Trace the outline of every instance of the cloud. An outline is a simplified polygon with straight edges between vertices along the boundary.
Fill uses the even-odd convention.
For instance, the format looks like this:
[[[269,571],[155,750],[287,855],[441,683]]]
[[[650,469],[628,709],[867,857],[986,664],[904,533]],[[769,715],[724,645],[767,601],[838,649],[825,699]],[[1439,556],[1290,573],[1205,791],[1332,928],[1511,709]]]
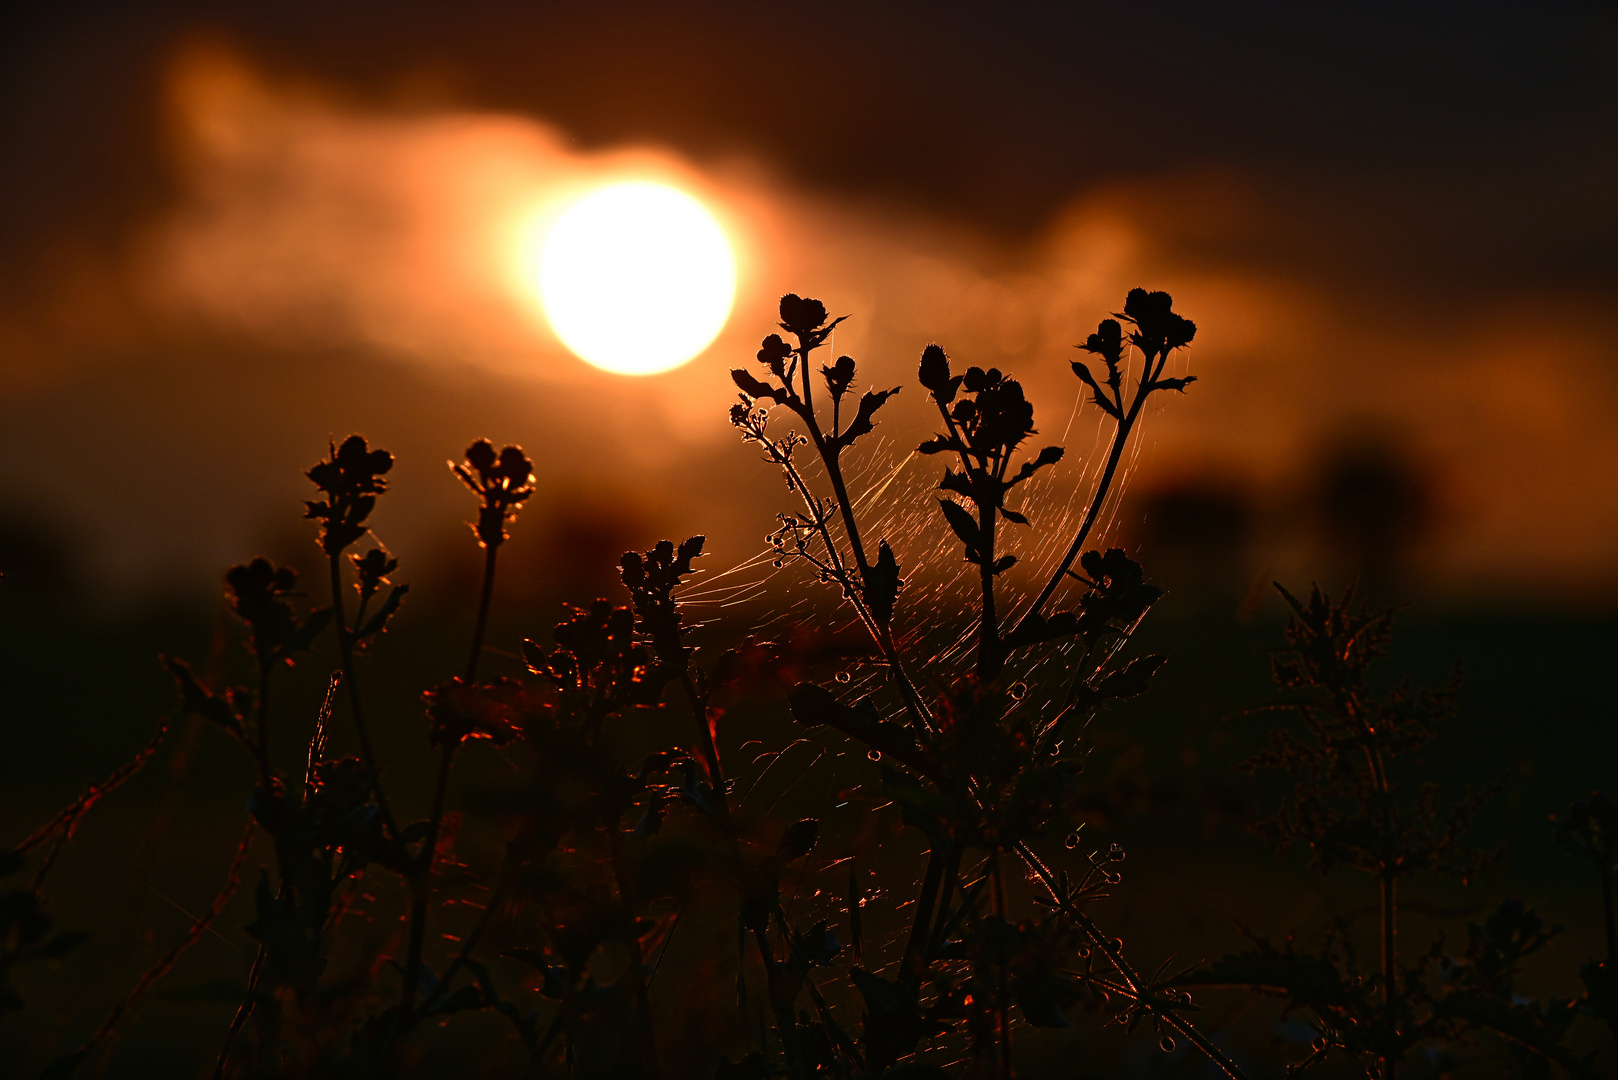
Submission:
[[[1530,290],[1393,303],[1393,290],[1342,272],[1366,261],[1357,208],[1335,193],[1297,193],[1275,178],[1211,169],[1085,191],[1029,245],[889,204],[857,204],[799,189],[748,160],[694,163],[663,147],[582,150],[563,132],[531,116],[366,102],[258,69],[217,43],[178,53],[168,75],[168,131],[178,195],[158,218],[141,223],[118,260],[79,260],[49,306],[0,319],[0,341],[9,342],[12,408],[28,399],[22,375],[101,362],[139,340],[224,339],[279,353],[370,357],[441,377],[485,380],[491,394],[531,396],[566,414],[608,399],[592,451],[624,468],[657,468],[666,451],[644,435],[649,414],[686,444],[715,452],[735,437],[721,417],[732,393],[725,369],[748,362],[782,292],[814,294],[849,319],[834,341],[874,383],[910,382],[921,346],[938,340],[958,361],[1010,368],[1031,387],[1044,437],[1073,444],[1058,481],[1080,493],[1097,424],[1068,368],[1073,346],[1136,285],[1168,289],[1201,329],[1187,362],[1202,381],[1150,418],[1134,481],[1145,487],[1196,472],[1234,476],[1279,507],[1307,480],[1312,454],[1332,433],[1369,424],[1392,432],[1435,471],[1452,521],[1426,556],[1432,584],[1455,590],[1548,588],[1564,596],[1618,588],[1618,429],[1606,421],[1618,400],[1618,376],[1592,302],[1549,304]],[[705,200],[737,242],[741,273],[732,323],[700,359],[677,371],[642,381],[605,376],[572,358],[548,330],[515,266],[517,237],[593,185],[625,177],[663,179]],[[930,427],[921,395],[906,392],[883,412],[889,456],[866,467],[873,484],[899,470],[903,489],[924,506],[931,465],[902,463],[905,446]],[[717,489],[702,498],[715,507],[735,501]],[[774,507],[760,504],[747,512],[766,524]],[[1301,554],[1286,569],[1309,572]]]

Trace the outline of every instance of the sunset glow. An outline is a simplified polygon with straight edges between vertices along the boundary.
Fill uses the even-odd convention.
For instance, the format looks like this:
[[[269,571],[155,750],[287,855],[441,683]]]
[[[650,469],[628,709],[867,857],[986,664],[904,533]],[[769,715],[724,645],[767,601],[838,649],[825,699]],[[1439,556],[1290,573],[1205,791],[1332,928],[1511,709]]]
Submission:
[[[727,236],[712,214],[697,200],[674,188],[652,182],[622,182],[599,188],[573,203],[546,232],[536,229],[523,241],[521,270],[525,284],[537,293],[550,326],[572,352],[596,367],[619,374],[642,375],[670,370],[694,358],[714,340],[730,315],[736,284],[735,259]]]

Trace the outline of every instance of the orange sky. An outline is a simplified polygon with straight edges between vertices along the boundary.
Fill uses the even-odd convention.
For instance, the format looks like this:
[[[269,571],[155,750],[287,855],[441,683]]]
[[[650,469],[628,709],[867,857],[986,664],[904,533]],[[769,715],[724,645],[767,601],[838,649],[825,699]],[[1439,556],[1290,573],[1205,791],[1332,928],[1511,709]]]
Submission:
[[[1421,288],[1432,244],[1406,203],[1449,198],[1432,179],[1325,182],[1252,161],[1196,160],[1136,177],[1080,178],[1038,226],[1018,231],[877,192],[828,190],[745,148],[701,155],[648,138],[585,147],[561,124],[533,111],[355,92],[311,66],[268,60],[229,36],[191,34],[164,49],[151,140],[169,181],[166,195],[99,244],[69,234],[29,249],[26,287],[0,302],[0,481],[7,510],[43,516],[82,535],[94,575],[115,595],[212,588],[219,567],[288,532],[307,466],[327,438],[362,429],[403,455],[393,503],[380,518],[395,549],[432,543],[465,510],[441,463],[476,435],[523,441],[557,505],[633,504],[650,527],[709,531],[721,561],[753,555],[785,493],[724,422],[729,368],[748,361],[782,291],[806,292],[851,317],[834,342],[876,384],[912,383],[920,346],[938,340],[959,361],[1009,368],[1029,385],[1044,438],[1069,443],[1050,514],[1081,489],[1098,415],[1077,403],[1072,347],[1135,285],[1166,289],[1200,328],[1188,365],[1201,381],[1150,419],[1131,483],[1136,494],[1183,482],[1234,486],[1263,511],[1251,567],[1300,576],[1321,571],[1302,529],[1289,527],[1324,446],[1358,431],[1397,447],[1435,492],[1435,524],[1414,559],[1432,592],[1486,602],[1610,603],[1618,594],[1618,379],[1603,283],[1576,291],[1528,276],[1482,288]],[[634,380],[594,372],[560,348],[511,265],[519,224],[594,184],[621,177],[658,178],[699,196],[721,218],[737,244],[741,280],[731,324],[696,362],[669,374]],[[913,384],[889,406],[866,475],[903,478],[892,494],[923,501],[934,465],[904,458],[930,421]]]

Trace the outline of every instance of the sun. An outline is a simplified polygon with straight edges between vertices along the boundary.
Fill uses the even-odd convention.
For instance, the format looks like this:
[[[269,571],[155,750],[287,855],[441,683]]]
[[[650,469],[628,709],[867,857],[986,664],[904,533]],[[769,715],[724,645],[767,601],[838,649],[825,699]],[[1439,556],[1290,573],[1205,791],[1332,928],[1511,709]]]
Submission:
[[[728,237],[714,216],[692,196],[664,184],[631,180],[593,189],[562,212],[546,234],[528,236],[521,246],[521,272],[525,285],[537,293],[548,322],[565,345],[583,360],[608,372],[645,376],[679,367],[703,351],[723,328],[732,308],[736,283],[736,262]]]

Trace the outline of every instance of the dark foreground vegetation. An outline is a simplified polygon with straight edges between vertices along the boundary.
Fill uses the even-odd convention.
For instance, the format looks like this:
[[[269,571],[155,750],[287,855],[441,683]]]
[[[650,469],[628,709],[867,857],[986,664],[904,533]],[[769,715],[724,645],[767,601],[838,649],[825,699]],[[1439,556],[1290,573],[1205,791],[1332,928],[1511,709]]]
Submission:
[[[688,596],[705,543],[700,535],[622,555],[617,600],[582,598],[551,631],[516,644],[488,640],[502,546],[534,490],[534,465],[520,448],[476,441],[452,470],[472,495],[482,572],[460,674],[421,692],[418,724],[432,779],[423,799],[399,797],[377,735],[405,724],[370,677],[408,603],[397,557],[367,538],[394,459],[356,434],[307,471],[323,571],[309,601],[294,570],[259,557],[225,573],[225,597],[247,657],[164,659],[184,714],[237,743],[255,778],[216,897],[159,953],[82,1043],[47,1063],[0,1062],[4,1075],[94,1076],[115,1065],[123,1037],[183,954],[210,933],[240,888],[251,895],[252,955],[229,1023],[214,1034],[204,1075],[246,1077],[572,1076],[581,1078],[1080,1076],[1123,1065],[1052,1056],[1048,1029],[1116,1026],[1154,1051],[1128,1066],[1137,1075],[1610,1076],[1618,1006],[1612,879],[1618,852],[1618,808],[1600,793],[1574,803],[1542,833],[1583,861],[1604,951],[1579,968],[1577,995],[1528,993],[1522,973],[1561,931],[1512,898],[1440,932],[1411,929],[1411,889],[1436,876],[1470,885],[1498,853],[1468,843],[1474,821],[1502,784],[1440,792],[1421,753],[1453,716],[1457,686],[1390,685],[1371,671],[1390,646],[1394,616],[1343,595],[1280,593],[1291,613],[1273,663],[1274,691],[1245,717],[1275,716],[1270,742],[1235,780],[1264,805],[1255,826],[1286,857],[1363,896],[1368,914],[1300,937],[1289,924],[1244,927],[1247,945],[1216,959],[1176,960],[1149,928],[1109,926],[1102,901],[1132,872],[1196,891],[1177,866],[1136,868],[1122,843],[1092,827],[1107,723],[1150,686],[1166,658],[1131,646],[1162,592],[1124,550],[1090,548],[1147,402],[1185,390],[1195,377],[1168,373],[1197,331],[1164,294],[1137,290],[1086,339],[1073,370],[1113,433],[1082,514],[1053,571],[1025,595],[1005,584],[1052,488],[1034,483],[1064,452],[1041,442],[1021,384],[995,369],[960,368],[935,344],[921,354],[917,382],[938,429],[918,450],[942,464],[935,521],[968,571],[964,606],[906,605],[921,583],[900,561],[907,544],[848,476],[897,387],[858,390],[855,360],[821,356],[837,322],[818,301],[788,295],[753,367],[736,371],[731,423],[784,478],[794,504],[769,538],[775,566],[802,566],[818,623],[701,652]],[[27,1025],[29,986],[67,974],[88,931],[53,918],[51,872],[83,821],[150,760],[170,733],[166,725],[136,754],[0,856],[0,1020]],[[1274,999],[1302,1040],[1268,1046],[1237,1035],[1231,1005],[1256,994]],[[294,664],[332,668],[314,716],[278,692]],[[794,792],[807,770],[789,751],[809,743],[844,762]],[[771,709],[790,717],[795,735],[775,746],[780,724],[746,727]]]

